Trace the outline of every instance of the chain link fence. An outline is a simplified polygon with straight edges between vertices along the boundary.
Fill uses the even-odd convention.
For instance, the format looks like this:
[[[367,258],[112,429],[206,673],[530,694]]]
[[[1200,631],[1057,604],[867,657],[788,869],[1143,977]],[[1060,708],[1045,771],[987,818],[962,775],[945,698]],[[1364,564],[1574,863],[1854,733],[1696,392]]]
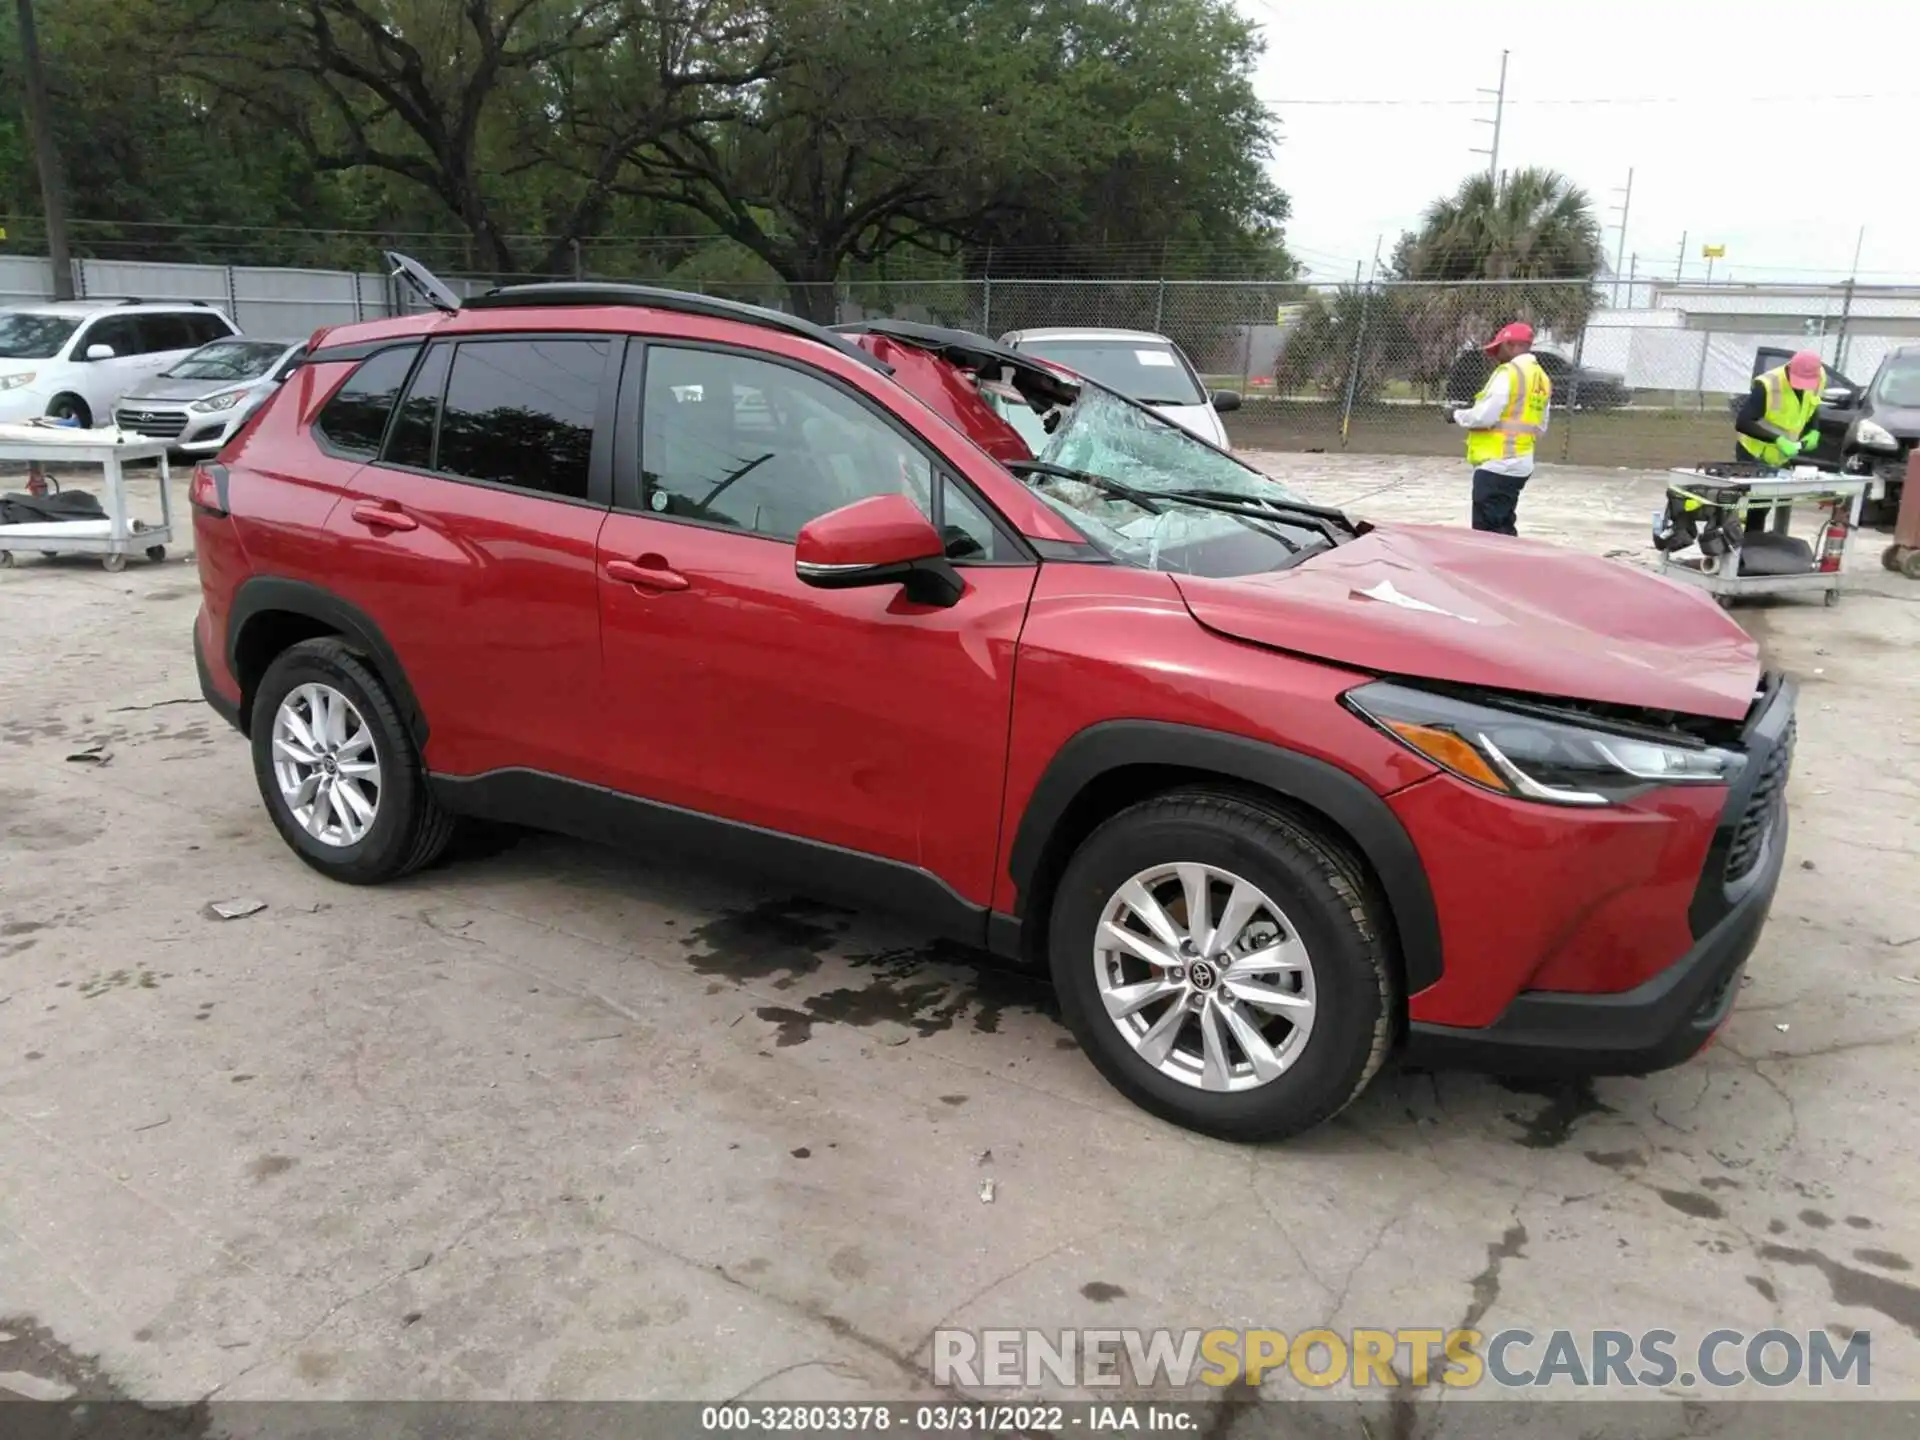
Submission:
[[[617,265],[581,270],[577,278],[662,284],[799,313],[830,324],[891,316],[999,336],[1057,326],[1133,330],[1167,335],[1181,347],[1208,386],[1242,397],[1226,419],[1234,443],[1244,448],[1454,456],[1463,444],[1450,410],[1469,403],[1491,369],[1479,346],[1501,325],[1523,319],[1536,329],[1535,351],[1554,383],[1554,414],[1540,453],[1548,461],[1636,467],[1683,464],[1724,455],[1732,444],[1730,402],[1746,391],[1760,350],[1815,349],[1840,379],[1868,383],[1884,357],[1900,346],[1920,347],[1920,287],[1573,282],[1308,284],[1280,282],[1131,279],[858,279],[822,286],[696,281]],[[224,307],[250,334],[289,335],[418,307],[383,274],[363,271],[87,259],[74,262],[80,294],[195,299]],[[0,255],[0,307],[51,295],[51,269],[43,258]],[[524,277],[443,273],[456,293],[470,294]]]

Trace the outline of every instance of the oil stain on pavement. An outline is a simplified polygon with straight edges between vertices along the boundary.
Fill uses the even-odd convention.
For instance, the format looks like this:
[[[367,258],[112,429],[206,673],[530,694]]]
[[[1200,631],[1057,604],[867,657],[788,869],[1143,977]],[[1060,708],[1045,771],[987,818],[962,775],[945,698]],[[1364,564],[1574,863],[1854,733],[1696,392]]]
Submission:
[[[683,942],[696,973],[738,981],[771,980],[777,990],[818,972],[829,957],[852,972],[858,982],[830,989],[794,1004],[757,1007],[756,1016],[774,1027],[776,1048],[806,1043],[819,1023],[869,1028],[885,1024],[902,1028],[902,1039],[936,1035],[967,1021],[976,1033],[997,1033],[1008,1011],[1039,1014],[1058,1021],[1058,1006],[1046,978],[980,950],[948,940],[874,950],[842,950],[853,927],[854,911],[803,898],[791,897],[730,911],[700,926]]]
[[[0,1407],[15,1399],[72,1405],[73,1428],[67,1431],[57,1423],[63,1411],[30,1411],[32,1434],[111,1434],[118,1440],[200,1440],[209,1434],[210,1416],[205,1403],[176,1406],[149,1406],[133,1401],[104,1375],[95,1359],[72,1350],[30,1317],[0,1315]],[[55,1422],[44,1429],[35,1429],[51,1420]]]

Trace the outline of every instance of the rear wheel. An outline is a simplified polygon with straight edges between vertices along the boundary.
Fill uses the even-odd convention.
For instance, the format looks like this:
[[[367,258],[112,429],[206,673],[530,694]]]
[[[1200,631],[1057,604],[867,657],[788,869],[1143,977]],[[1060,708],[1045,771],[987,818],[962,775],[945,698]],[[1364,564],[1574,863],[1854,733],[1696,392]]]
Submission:
[[[1364,873],[1345,848],[1254,802],[1234,795],[1188,790],[1145,801],[1108,821],[1077,850],[1059,884],[1050,924],[1050,964],[1065,1018],[1094,1063],[1115,1087],[1146,1109],[1191,1129],[1233,1140],[1275,1139],[1305,1131],[1334,1115],[1360,1093],[1388,1053],[1394,1012],[1392,970]]]
[[[255,694],[250,730],[257,781],[273,823],[301,859],[330,878],[368,885],[398,878],[439,858],[452,837],[454,821],[432,798],[420,756],[384,684],[360,656],[336,638],[303,641],[282,653],[269,667]]]

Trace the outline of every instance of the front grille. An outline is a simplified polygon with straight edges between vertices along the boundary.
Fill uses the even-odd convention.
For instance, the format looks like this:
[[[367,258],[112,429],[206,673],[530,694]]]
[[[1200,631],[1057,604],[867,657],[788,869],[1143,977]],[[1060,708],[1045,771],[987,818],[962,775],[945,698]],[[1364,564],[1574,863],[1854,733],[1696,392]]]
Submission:
[[[1737,882],[1751,872],[1763,856],[1777,806],[1781,803],[1790,767],[1798,722],[1790,722],[1779,742],[1771,752],[1755,781],[1735,829],[1728,853],[1725,874],[1727,883]]]
[[[115,423],[120,429],[161,438],[176,438],[183,432],[187,423],[185,412],[124,409],[114,413]]]

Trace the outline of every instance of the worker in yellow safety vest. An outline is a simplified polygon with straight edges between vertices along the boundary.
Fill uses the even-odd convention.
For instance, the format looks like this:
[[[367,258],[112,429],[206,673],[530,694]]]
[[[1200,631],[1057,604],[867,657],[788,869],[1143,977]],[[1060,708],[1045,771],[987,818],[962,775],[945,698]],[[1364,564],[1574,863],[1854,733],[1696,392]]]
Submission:
[[[1776,468],[1788,466],[1805,451],[1815,448],[1818,437],[1813,425],[1827,381],[1823,363],[1815,352],[1799,351],[1784,364],[1757,375],[1734,421],[1738,439],[1735,459]]]
[[[1473,468],[1472,525],[1478,530],[1515,536],[1518,499],[1533,471],[1536,442],[1548,429],[1552,385],[1543,367],[1531,351],[1534,335],[1531,325],[1519,321],[1503,327],[1484,348],[1495,362],[1495,369],[1470,406],[1453,410],[1452,421],[1468,430],[1466,456]]]

